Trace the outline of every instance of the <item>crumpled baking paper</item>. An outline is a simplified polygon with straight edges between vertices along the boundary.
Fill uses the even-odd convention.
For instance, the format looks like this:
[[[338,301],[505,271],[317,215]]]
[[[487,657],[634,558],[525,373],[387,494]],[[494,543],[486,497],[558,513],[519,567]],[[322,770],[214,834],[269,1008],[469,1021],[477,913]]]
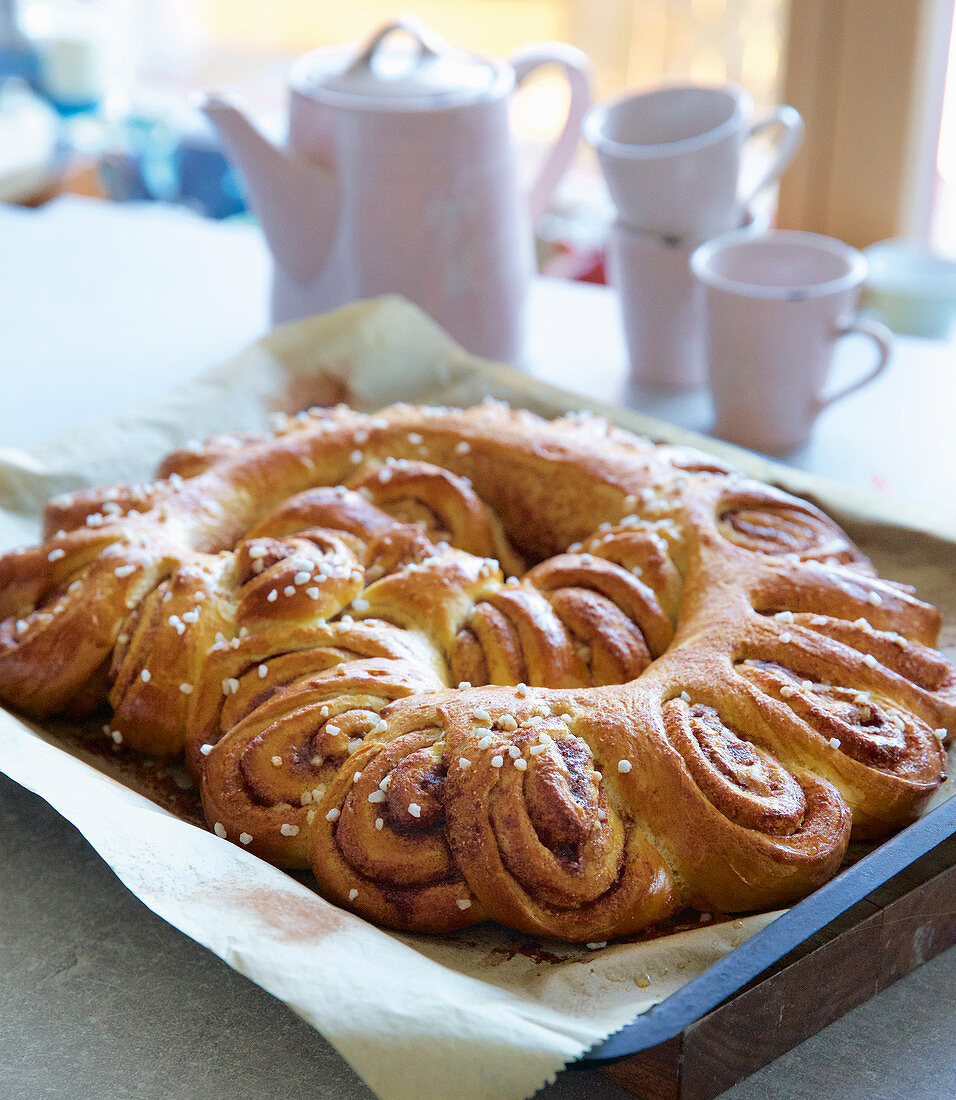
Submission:
[[[308,887],[308,876],[292,877],[198,826],[197,800],[182,772],[118,752],[99,734],[53,723],[35,724],[0,710],[0,770],[46,800],[78,828],[124,883],[145,905],[277,997],[325,1035],[383,1100],[420,1100],[424,1097],[521,1098],[534,1092],[568,1062],[669,995],[775,918],[773,913],[691,927],[641,942],[614,944],[599,950],[535,940],[488,924],[443,937],[385,932],[327,903]],[[112,420],[91,424],[25,451],[0,450],[0,549],[37,539],[42,504],[55,493],[116,481],[147,481],[159,460],[173,448],[220,431],[267,430],[271,413],[344,401],[367,410],[400,400],[426,404],[470,405],[490,394],[549,416],[586,406],[651,439],[699,445],[759,477],[816,499],[845,525],[886,576],[916,584],[922,597],[940,605],[948,622],[942,645],[956,656],[956,516],[933,515],[838,486],[621,409],[609,409],[467,355],[417,309],[400,299],[386,297],[278,329],[231,360],[157,400]],[[949,785],[934,798],[934,806],[953,791]]]

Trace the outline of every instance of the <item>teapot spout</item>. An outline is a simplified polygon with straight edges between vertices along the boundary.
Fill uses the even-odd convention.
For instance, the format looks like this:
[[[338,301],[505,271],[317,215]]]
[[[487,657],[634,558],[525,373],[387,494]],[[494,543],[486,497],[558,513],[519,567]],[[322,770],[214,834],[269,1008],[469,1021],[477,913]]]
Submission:
[[[336,233],[340,202],[338,181],[334,172],[268,140],[234,103],[218,93],[203,94],[197,105],[214,126],[229,157],[240,170],[247,185],[251,204],[259,220],[277,265],[296,282],[307,284],[317,277],[327,262]]]

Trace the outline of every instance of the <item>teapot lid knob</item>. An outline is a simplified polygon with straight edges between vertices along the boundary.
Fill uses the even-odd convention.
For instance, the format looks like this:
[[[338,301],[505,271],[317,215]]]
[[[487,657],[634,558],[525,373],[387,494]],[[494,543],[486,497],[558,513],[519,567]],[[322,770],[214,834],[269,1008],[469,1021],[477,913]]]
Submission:
[[[502,66],[482,57],[457,50],[415,16],[405,15],[381,27],[346,68],[322,81],[322,89],[359,97],[392,98],[397,100],[426,99],[437,105],[446,105],[451,99],[458,101],[481,98],[494,89],[501,77]],[[405,41],[397,43],[393,40],[399,32]]]
[[[435,32],[416,16],[411,14],[406,14],[386,24],[373,34],[347,71],[351,71],[372,65],[375,54],[388,38],[398,31],[405,31],[418,47],[420,59],[430,59],[446,52],[451,52],[452,48],[447,41]]]

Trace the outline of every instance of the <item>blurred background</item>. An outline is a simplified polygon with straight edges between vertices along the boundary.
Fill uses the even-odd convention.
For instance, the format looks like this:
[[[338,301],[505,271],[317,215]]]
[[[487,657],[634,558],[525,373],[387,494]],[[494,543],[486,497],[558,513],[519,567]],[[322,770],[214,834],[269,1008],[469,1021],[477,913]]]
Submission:
[[[798,107],[807,122],[808,141],[778,195],[778,225],[830,233],[862,248],[884,238],[913,235],[943,254],[956,252],[956,52],[953,45],[953,0],[416,0],[414,12],[457,47],[500,55],[538,39],[561,39],[580,47],[593,61],[596,98],[666,80],[740,83],[754,96],[758,109],[783,101]],[[0,0],[0,201],[36,205],[66,191],[106,198],[183,204],[210,218],[247,217],[241,181],[222,158],[213,135],[189,105],[191,92],[209,85],[239,91],[269,130],[281,128],[289,60],[315,47],[360,41],[401,10],[388,0]],[[601,281],[600,251],[609,216],[600,176],[583,143],[575,169],[563,182],[553,210],[538,228],[541,265],[566,274]],[[536,150],[559,128],[566,108],[566,83],[546,72],[515,98],[515,122],[532,165]]]

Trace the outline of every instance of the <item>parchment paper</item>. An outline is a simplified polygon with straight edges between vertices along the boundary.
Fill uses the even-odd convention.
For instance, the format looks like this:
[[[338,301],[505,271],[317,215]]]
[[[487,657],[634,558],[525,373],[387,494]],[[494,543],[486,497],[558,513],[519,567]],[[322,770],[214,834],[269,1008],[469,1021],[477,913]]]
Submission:
[[[276,996],[323,1033],[384,1100],[420,1100],[424,1097],[517,1098],[530,1095],[569,1060],[666,997],[775,918],[773,913],[730,920],[678,923],[668,935],[596,950],[539,941],[489,925],[438,938],[385,932],[326,903],[309,888],[309,875],[289,876],[198,826],[198,801],[183,772],[117,750],[91,731],[50,723],[39,726],[0,710],[0,770],[45,799],[78,828],[129,889],[154,911]],[[908,581],[945,613],[943,648],[956,657],[956,516],[930,513],[838,486],[625,410],[606,408],[467,355],[417,309],[397,298],[382,298],[277,330],[236,357],[157,401],[110,421],[90,424],[25,452],[0,449],[0,549],[37,539],[42,504],[54,493],[116,481],[144,481],[169,449],[220,431],[267,429],[271,413],[342,401],[367,410],[396,401],[469,406],[488,394],[551,416],[586,406],[651,439],[687,443],[720,455],[751,474],[813,498],[845,525],[886,576]],[[934,806],[953,792],[951,783],[934,798]]]

